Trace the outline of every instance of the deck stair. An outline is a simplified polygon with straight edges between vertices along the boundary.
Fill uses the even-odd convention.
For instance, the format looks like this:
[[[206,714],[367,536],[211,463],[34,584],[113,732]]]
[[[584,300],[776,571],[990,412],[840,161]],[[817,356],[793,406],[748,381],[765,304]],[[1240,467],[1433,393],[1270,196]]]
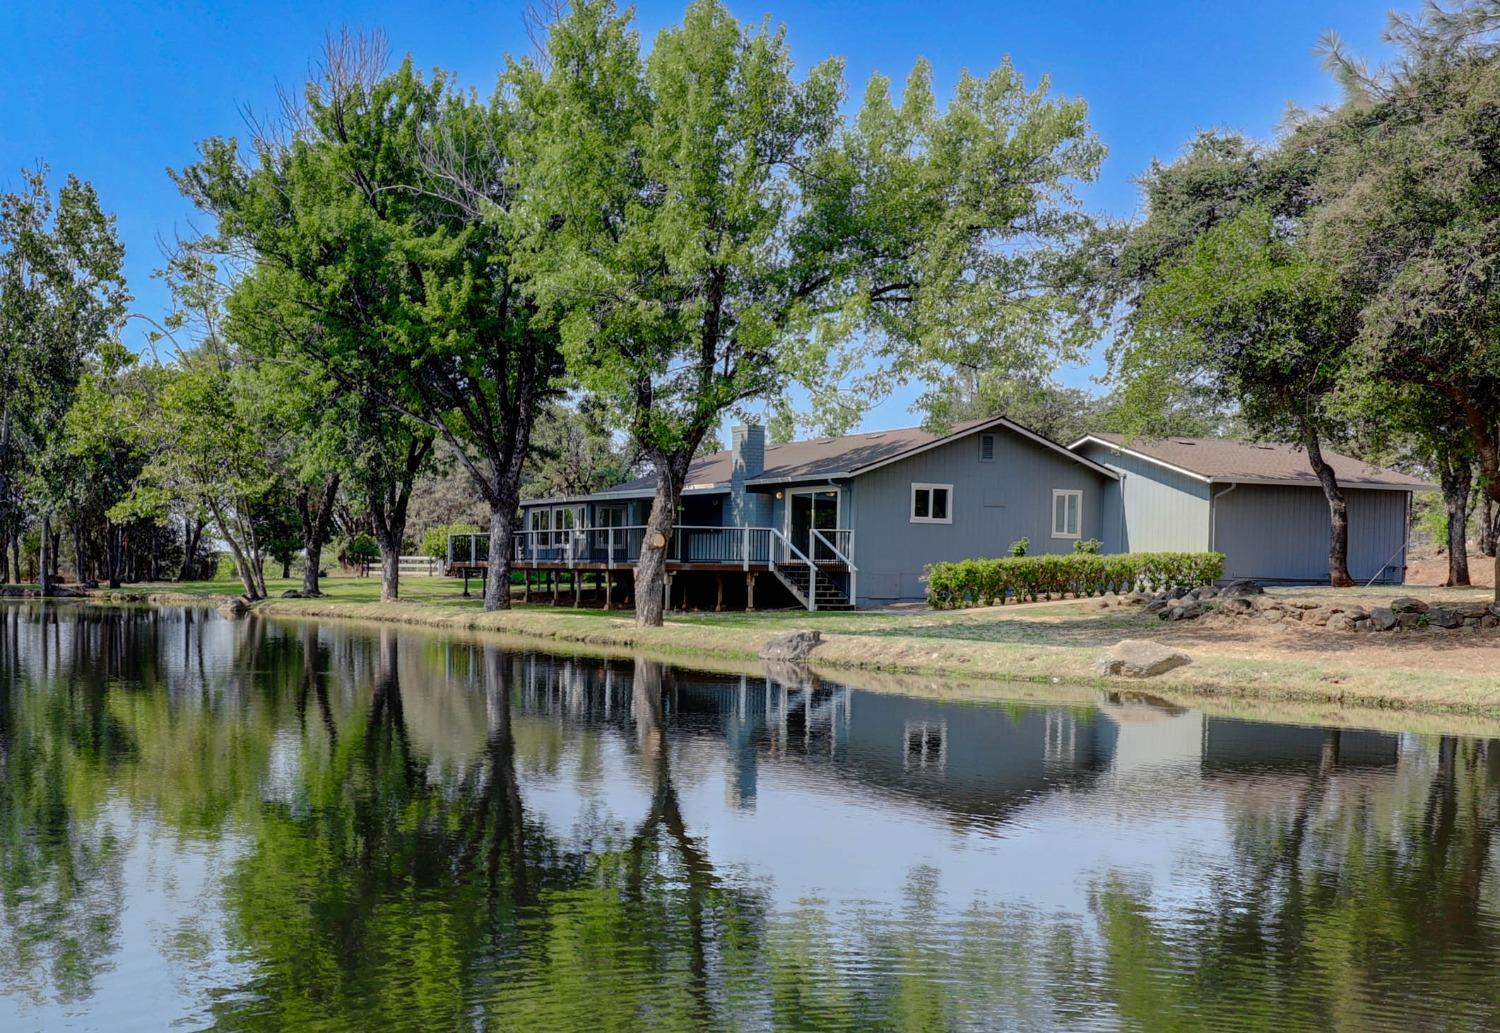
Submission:
[[[809,593],[810,567],[804,564],[794,562],[776,564],[772,568],[777,577],[803,607],[819,610],[849,610],[853,608],[846,592],[841,589],[827,573],[819,572],[813,592]],[[809,607],[807,602],[811,593],[815,604]]]

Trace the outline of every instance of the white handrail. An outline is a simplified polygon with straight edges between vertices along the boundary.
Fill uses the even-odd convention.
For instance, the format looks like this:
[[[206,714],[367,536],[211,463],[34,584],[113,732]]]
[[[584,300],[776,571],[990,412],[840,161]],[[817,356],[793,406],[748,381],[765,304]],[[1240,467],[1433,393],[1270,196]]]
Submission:
[[[816,608],[816,584],[817,570],[816,565],[791,542],[788,538],[775,528],[769,528],[774,539],[779,539],[789,553],[796,556],[806,567],[808,571],[808,591],[805,603],[808,610],[813,612]],[[776,563],[774,555],[769,562],[774,570]]]
[[[843,552],[818,529],[814,528],[812,532],[816,539],[822,542],[837,557],[847,566],[849,580],[848,589],[848,601],[851,606],[855,604],[857,597],[857,580],[858,568]],[[852,530],[850,530],[851,544],[852,551]]]

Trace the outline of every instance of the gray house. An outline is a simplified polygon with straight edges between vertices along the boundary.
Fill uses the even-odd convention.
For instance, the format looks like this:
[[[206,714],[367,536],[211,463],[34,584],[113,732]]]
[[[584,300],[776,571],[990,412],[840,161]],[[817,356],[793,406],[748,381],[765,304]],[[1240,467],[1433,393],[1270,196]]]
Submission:
[[[731,449],[698,458],[690,467],[667,557],[669,605],[705,607],[778,605],[832,608],[922,599],[924,567],[933,562],[1005,555],[1011,544],[1025,537],[1031,554],[1072,552],[1079,540],[1099,539],[1104,552],[1221,550],[1228,557],[1226,574],[1287,582],[1325,579],[1329,520],[1321,492],[1302,454],[1288,447],[1193,439],[1127,444],[1110,435],[1091,435],[1067,448],[1002,417],[959,424],[945,435],[912,428],[768,445],[761,426],[736,428]],[[654,477],[642,477],[591,495],[525,500],[513,560],[518,569],[540,571],[556,593],[564,579],[575,594],[584,580],[603,586],[606,605],[629,597],[654,491]],[[1403,580],[1410,491],[1432,487],[1409,477],[1329,453],[1350,498],[1351,570],[1360,579]],[[484,566],[485,536],[467,536],[450,542],[450,571],[477,572]]]
[[[1032,553],[1073,551],[1074,541],[1104,536],[1105,497],[1118,482],[1115,471],[1002,417],[960,424],[944,435],[911,428],[767,445],[762,426],[736,427],[731,449],[695,459],[689,470],[668,564],[673,604],[713,606],[793,603],[811,607],[870,605],[924,597],[923,570],[931,562],[1004,554],[1011,542],[1028,537]],[[525,500],[515,547],[518,567],[601,572],[612,598],[615,585],[627,594],[655,487],[649,475],[588,496]],[[459,543],[453,567],[480,566],[484,545]]]
[[[1327,582],[1330,519],[1326,499],[1303,451],[1292,446],[1190,437],[1128,441],[1116,434],[1090,434],[1072,445],[1073,450],[1113,470],[1118,476],[1118,492],[1111,496],[1103,519],[1116,527],[1113,539],[1120,551],[1217,551],[1226,554],[1225,577],[1247,577],[1283,584]],[[1324,449],[1323,453],[1344,491],[1348,510],[1350,575],[1359,581],[1399,584],[1404,581],[1412,491],[1437,490],[1422,480]]]

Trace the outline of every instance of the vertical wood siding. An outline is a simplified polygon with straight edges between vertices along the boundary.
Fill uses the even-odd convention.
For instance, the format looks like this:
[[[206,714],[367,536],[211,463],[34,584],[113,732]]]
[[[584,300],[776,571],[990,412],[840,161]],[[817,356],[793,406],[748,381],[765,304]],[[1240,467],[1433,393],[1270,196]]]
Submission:
[[[1209,549],[1209,484],[1096,443],[1089,443],[1080,448],[1081,453],[1123,475],[1118,488],[1117,505],[1123,506],[1124,532],[1113,532],[1118,544],[1108,551],[1131,552],[1175,551],[1203,551]],[[1112,514],[1118,520],[1117,510]]]
[[[1226,555],[1226,576],[1290,582],[1326,582],[1328,577],[1329,513],[1322,491],[1314,487],[1242,485],[1216,502],[1215,548]],[[1401,491],[1345,489],[1349,518],[1349,566],[1351,577],[1362,583],[1373,579],[1397,584],[1402,580],[1405,561],[1407,493]]]
[[[1036,442],[997,428],[994,460],[980,461],[978,435],[969,436],[857,477],[845,501],[855,531],[860,603],[921,599],[926,593],[921,577],[927,563],[1004,555],[1011,542],[1027,536],[1032,554],[1073,552],[1073,539],[1055,539],[1051,537],[1054,488],[1082,491],[1082,538],[1104,538],[1103,499],[1113,480]],[[951,500],[952,523],[911,523],[910,518],[911,485],[915,482],[954,485]]]

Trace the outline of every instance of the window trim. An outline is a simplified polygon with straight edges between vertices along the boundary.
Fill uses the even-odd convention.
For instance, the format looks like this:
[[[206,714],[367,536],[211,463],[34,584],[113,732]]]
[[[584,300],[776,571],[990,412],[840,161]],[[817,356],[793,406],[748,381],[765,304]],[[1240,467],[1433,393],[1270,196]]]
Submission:
[[[918,482],[912,482],[909,498],[908,512],[910,523],[925,524],[951,524],[953,520],[953,484]],[[915,499],[919,490],[929,491],[929,514],[932,510],[932,497],[931,492],[938,489],[944,490],[947,494],[946,517],[938,518],[930,516],[920,517],[916,515]]]
[[[1081,540],[1082,534],[1083,491],[1079,489],[1052,489],[1052,539]],[[1057,513],[1057,502],[1059,497],[1070,497],[1077,497],[1077,531],[1073,533],[1058,530]],[[1066,506],[1064,512],[1064,524],[1066,524]]]
[[[982,463],[991,463],[995,462],[998,445],[997,435],[991,432],[985,432],[977,435],[979,446],[978,461]],[[984,446],[987,438],[990,444],[990,454],[986,458]]]

